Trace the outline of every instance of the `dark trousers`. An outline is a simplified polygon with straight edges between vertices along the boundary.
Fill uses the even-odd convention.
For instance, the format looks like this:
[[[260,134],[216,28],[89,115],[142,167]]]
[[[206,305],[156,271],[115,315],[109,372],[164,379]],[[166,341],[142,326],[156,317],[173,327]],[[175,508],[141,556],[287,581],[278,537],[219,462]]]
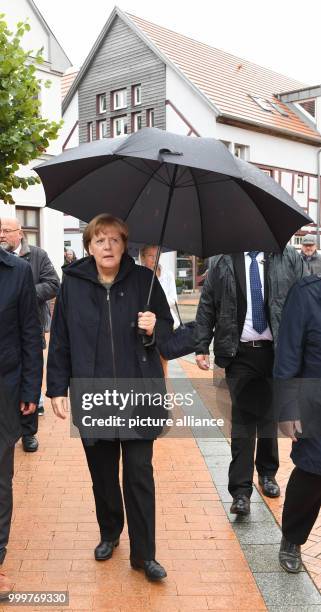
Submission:
[[[318,516],[321,506],[321,475],[304,471],[299,468],[295,467],[291,474],[286,491],[282,519],[282,532],[285,538],[291,543],[300,545],[305,543],[309,535]]]
[[[130,543],[130,557],[148,560],[155,559],[155,492],[152,461],[153,449],[153,441],[147,440],[136,440],[118,441],[100,440],[91,446],[84,446],[88,465],[92,478],[97,520],[99,525],[102,539],[109,541],[117,539],[123,530],[124,522],[123,500],[119,480],[119,471],[120,449],[122,452],[123,476],[123,491]]]
[[[29,415],[25,415],[21,414],[20,418],[21,422],[22,436],[31,436],[36,434],[38,430],[38,413],[37,408],[34,413]]]
[[[229,492],[234,497],[240,494],[251,496],[253,487],[255,445],[257,441],[255,465],[259,475],[275,476],[279,466],[277,435],[277,424],[273,414],[272,387],[271,383],[274,353],[272,343],[267,342],[261,347],[254,347],[241,343],[237,355],[226,369],[226,378],[232,401],[232,416],[231,447],[232,459],[229,470]]]
[[[14,446],[9,447],[0,439],[0,559],[1,557],[1,549],[4,549],[8,544],[11,522],[13,502],[12,487],[12,482],[14,470]]]

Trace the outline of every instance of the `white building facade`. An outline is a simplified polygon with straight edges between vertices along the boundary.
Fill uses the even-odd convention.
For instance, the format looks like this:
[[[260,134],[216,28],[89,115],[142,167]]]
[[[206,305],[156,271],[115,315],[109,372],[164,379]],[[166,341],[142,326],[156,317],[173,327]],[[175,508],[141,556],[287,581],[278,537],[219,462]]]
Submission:
[[[63,74],[70,65],[70,61],[32,0],[1,0],[1,9],[9,28],[14,31],[18,22],[28,20],[31,28],[22,39],[22,45],[25,50],[31,49],[36,51],[42,47],[44,62],[36,69],[36,77],[42,81],[40,97],[41,105],[41,114],[46,119],[59,122],[61,118],[61,82]],[[41,185],[30,186],[26,191],[21,189],[13,190],[12,194],[16,205],[7,205],[0,201],[0,216],[19,216],[27,238],[30,243],[41,247],[45,249],[59,274],[64,261],[64,223],[62,213],[44,207],[45,203],[45,194]],[[52,142],[43,156],[19,170],[21,176],[30,174],[33,167],[52,156],[60,153],[62,149],[62,134],[58,139]],[[51,88],[46,88],[44,84],[47,80],[51,81]]]
[[[291,241],[298,246],[303,234],[316,231],[318,188],[318,152],[321,146],[321,87],[308,88],[294,80],[243,60],[136,17],[131,16],[115,8],[66,95],[63,102],[63,114],[65,121],[66,147],[104,137],[116,137],[118,128],[124,135],[146,126],[153,126],[183,135],[213,137],[223,141],[232,153],[256,165],[269,174],[287,190],[316,223],[301,230]],[[166,254],[166,258],[179,277],[186,278],[186,287],[191,288],[196,285],[199,275],[195,261],[180,253],[176,265],[173,256]],[[77,230],[71,219],[66,219],[68,240],[74,251],[78,249]],[[115,104],[115,99],[122,102],[120,109]],[[137,87],[139,91],[137,104]]]

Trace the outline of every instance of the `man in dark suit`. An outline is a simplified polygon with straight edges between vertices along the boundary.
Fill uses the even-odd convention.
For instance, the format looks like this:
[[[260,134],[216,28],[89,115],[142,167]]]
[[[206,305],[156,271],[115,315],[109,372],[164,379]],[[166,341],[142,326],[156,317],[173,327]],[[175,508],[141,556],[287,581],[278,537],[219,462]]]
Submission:
[[[272,401],[270,380],[272,376],[274,351],[282,309],[288,291],[295,281],[299,280],[306,272],[301,258],[294,248],[288,246],[282,254],[267,254],[257,251],[217,256],[213,258],[203,287],[196,318],[198,327],[197,336],[196,363],[202,369],[209,369],[209,346],[214,335],[215,364],[224,368],[232,402],[232,420],[231,445],[232,459],[229,470],[229,491],[233,498],[231,512],[242,515],[250,513],[250,499],[253,487],[254,457],[256,441],[257,445],[255,464],[258,472],[260,486],[264,494],[275,498],[281,494],[275,476],[279,466],[276,424],[272,412]]]
[[[279,413],[280,429],[293,441],[291,457],[295,466],[290,476],[286,491],[282,519],[282,537],[279,555],[280,564],[287,572],[296,573],[302,569],[301,548],[308,538],[321,509],[321,340],[320,336],[321,324],[321,275],[312,275],[295,284],[289,294],[283,310],[274,370],[276,381],[276,397]]]
[[[37,300],[30,265],[0,248],[0,408],[0,564],[3,562],[9,537],[12,511],[12,484],[14,460],[14,450],[15,444],[21,434],[20,414],[27,415],[32,414],[36,409],[40,394],[42,378],[42,369],[43,365],[41,329],[37,307]]]
[[[18,218],[14,217],[9,218],[0,218],[0,245],[3,249],[16,255],[28,262],[31,267],[33,278],[37,296],[37,303],[43,335],[43,346],[45,349],[45,331],[48,331],[47,327],[50,316],[48,301],[56,297],[60,285],[59,278],[47,254],[44,250],[37,246],[29,245],[24,235]],[[41,395],[37,411],[31,414],[21,414],[22,436],[22,441],[23,449],[27,452],[35,452],[38,448],[38,441],[35,434],[38,432],[38,414],[44,414],[43,397]]]

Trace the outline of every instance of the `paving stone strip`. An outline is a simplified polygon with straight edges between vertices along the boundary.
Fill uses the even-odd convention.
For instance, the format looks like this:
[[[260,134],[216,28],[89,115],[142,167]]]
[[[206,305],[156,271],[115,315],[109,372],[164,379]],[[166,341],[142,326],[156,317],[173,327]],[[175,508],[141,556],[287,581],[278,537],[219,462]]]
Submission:
[[[277,509],[276,515],[280,522],[282,502],[263,498],[257,489],[254,489],[251,500],[251,514],[243,518],[229,513],[232,498],[227,490],[228,478],[228,468],[230,460],[230,445],[224,436],[216,434],[215,439],[203,438],[197,438],[197,442],[205,460],[219,496],[222,502],[229,520],[232,525],[243,552],[269,611],[321,611],[321,594],[308,573],[303,569],[299,575],[290,575],[283,571],[278,562],[278,553],[281,536],[280,527],[271,509]],[[286,469],[283,468],[282,488],[283,494],[291,467],[289,456],[290,447],[287,440],[280,440],[281,462],[286,461]],[[199,375],[190,358],[172,365],[171,376],[179,376],[179,368],[183,369],[185,375],[191,378],[195,378]],[[204,403],[200,401],[195,408],[201,419],[216,411],[208,411]],[[306,551],[311,550],[313,541],[305,545]],[[313,575],[318,579],[321,574],[321,566],[320,573]],[[206,375],[213,376],[212,372]],[[317,533],[320,539],[321,533]],[[321,553],[321,547],[317,549]]]

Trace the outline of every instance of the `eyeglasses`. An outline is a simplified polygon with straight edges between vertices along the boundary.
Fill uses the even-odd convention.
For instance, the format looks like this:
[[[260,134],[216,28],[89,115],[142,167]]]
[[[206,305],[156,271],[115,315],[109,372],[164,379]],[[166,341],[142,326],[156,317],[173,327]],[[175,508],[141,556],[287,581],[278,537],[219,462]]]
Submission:
[[[12,232],[18,231],[19,228],[13,229],[4,229],[0,228],[0,235],[2,234],[7,235]]]

